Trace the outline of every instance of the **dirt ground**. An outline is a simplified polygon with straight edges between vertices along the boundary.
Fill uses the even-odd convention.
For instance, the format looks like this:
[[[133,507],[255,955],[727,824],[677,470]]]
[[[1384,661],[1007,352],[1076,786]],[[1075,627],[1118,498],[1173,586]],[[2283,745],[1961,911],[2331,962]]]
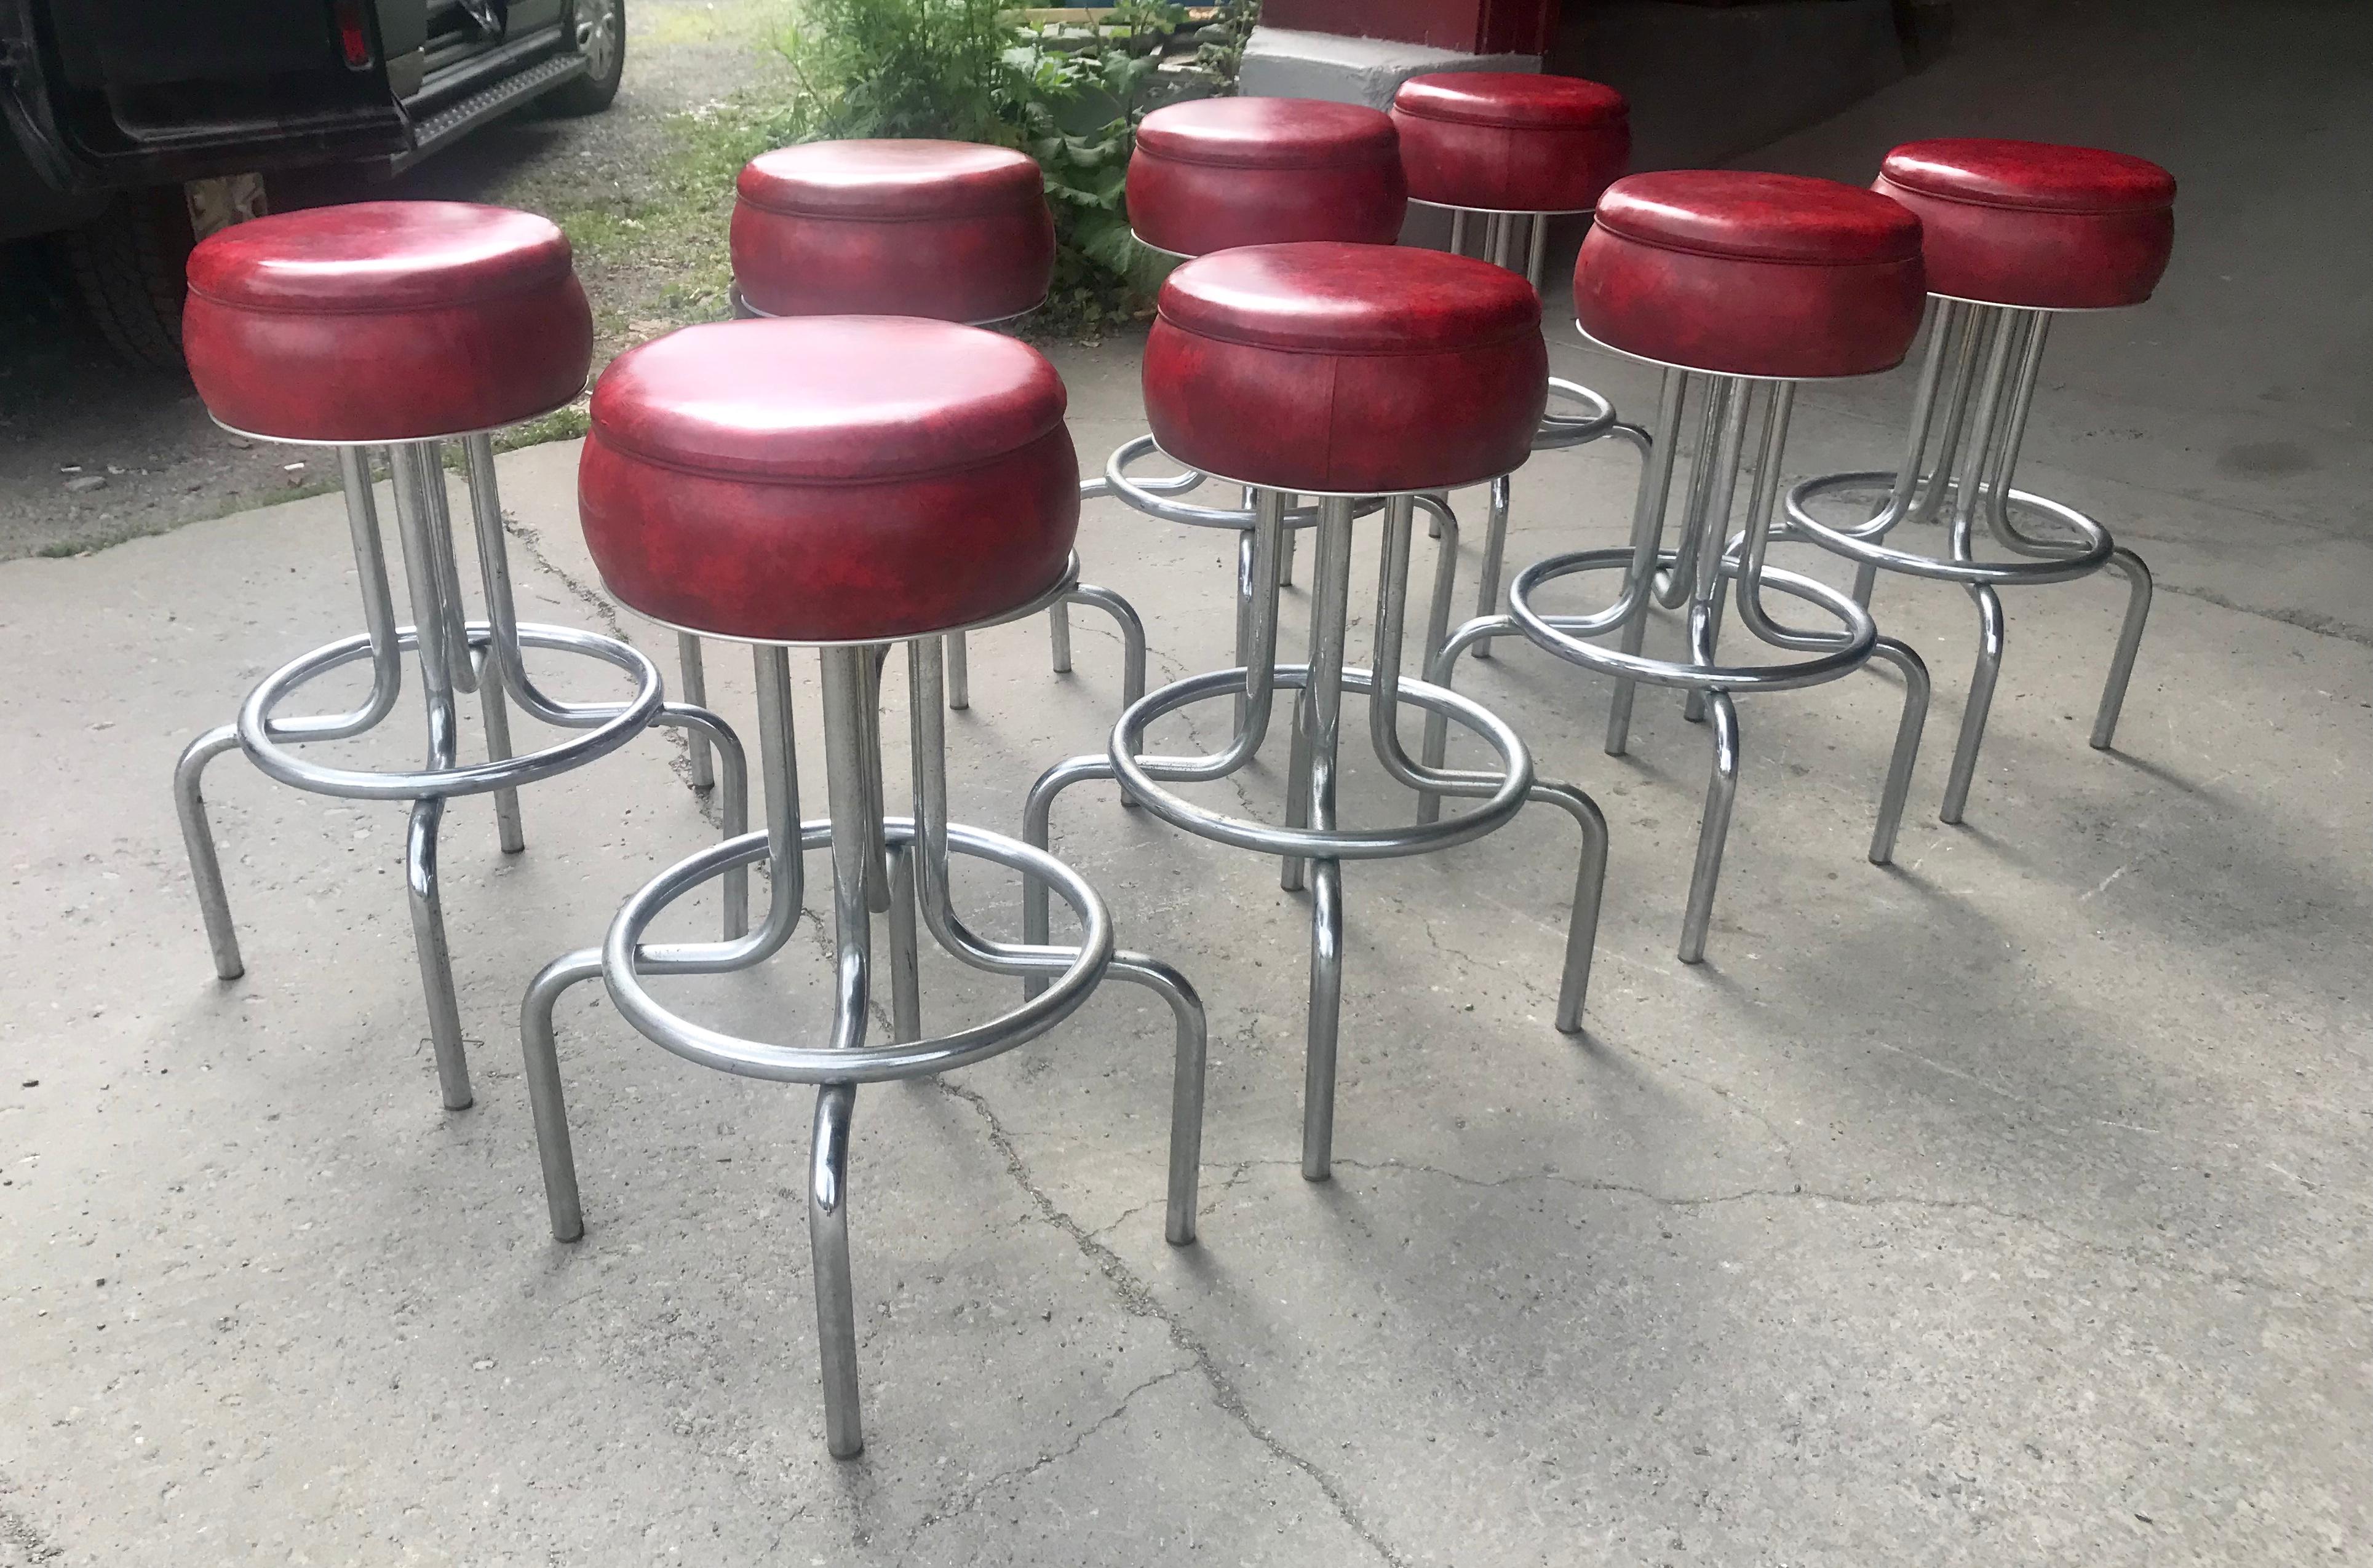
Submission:
[[[731,191],[720,180],[712,203],[679,188],[704,107],[764,89],[783,68],[775,42],[789,10],[788,0],[632,0],[627,67],[620,96],[606,113],[573,120],[529,108],[392,180],[371,182],[343,172],[279,181],[273,197],[280,207],[386,197],[477,200],[542,212],[560,221],[579,245],[580,271],[595,306],[602,357],[676,324],[723,312],[724,223]],[[320,453],[233,437],[211,424],[185,377],[131,367],[113,357],[87,322],[41,244],[0,245],[0,560],[32,554],[66,555],[324,488],[335,478]]]

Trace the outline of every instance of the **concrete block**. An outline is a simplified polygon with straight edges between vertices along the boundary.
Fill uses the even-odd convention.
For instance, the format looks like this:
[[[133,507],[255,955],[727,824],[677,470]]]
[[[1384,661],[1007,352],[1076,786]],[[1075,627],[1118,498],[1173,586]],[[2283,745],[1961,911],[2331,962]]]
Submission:
[[[1263,27],[1256,29],[1247,44],[1239,82],[1245,96],[1311,98],[1387,108],[1401,83],[1412,76],[1444,71],[1504,71],[1535,73],[1542,69],[1539,56],[1513,54],[1474,55],[1404,42]]]

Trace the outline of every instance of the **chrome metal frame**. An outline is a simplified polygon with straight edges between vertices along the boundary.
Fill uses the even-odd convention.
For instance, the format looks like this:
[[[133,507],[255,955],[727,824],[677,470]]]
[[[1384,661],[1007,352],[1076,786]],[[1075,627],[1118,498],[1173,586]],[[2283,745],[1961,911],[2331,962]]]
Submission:
[[[808,1192],[827,1445],[835,1458],[863,1450],[848,1237],[849,1143],[857,1086],[933,1075],[998,1055],[1041,1035],[1072,1014],[1107,977],[1148,987],[1172,1007],[1175,1039],[1164,1236],[1176,1246],[1195,1240],[1207,1040],[1201,1001],[1184,976],[1150,956],[1117,949],[1105,903],[1086,879],[1042,850],[948,820],[941,634],[907,641],[915,815],[885,817],[877,692],[890,645],[821,647],[829,819],[801,822],[787,646],[754,646],[766,826],[671,865],[627,900],[600,945],[555,958],[533,981],[521,1005],[522,1044],[554,1237],[567,1243],[584,1230],[557,1057],[553,1009],[569,986],[599,976],[618,1011],[640,1034],[687,1061],[744,1076],[817,1086]],[[675,1015],[645,989],[647,975],[721,973],[753,968],[778,953],[793,933],[804,899],[803,852],[827,846],[832,855],[836,1000],[824,1044],[780,1044],[730,1036]],[[1076,946],[1049,946],[1041,935],[1015,945],[975,934],[954,911],[949,890],[952,851],[1017,870],[1033,889],[1057,888],[1083,927]],[[993,974],[1033,977],[1034,992],[1024,1005],[988,1022],[925,1039],[917,958],[918,923],[958,961]],[[755,931],[719,944],[646,943],[645,931],[661,912],[699,886],[763,862],[772,869],[768,908]],[[887,914],[893,1004],[890,1044],[867,1044],[872,1019],[871,916]]]
[[[2104,526],[2072,506],[2014,488],[2013,480],[2032,407],[2052,313],[1938,296],[1929,332],[1929,351],[1917,385],[1905,451],[1897,470],[1836,473],[1802,481],[1786,493],[1783,530],[1857,563],[1853,598],[1867,607],[1879,570],[1962,586],[1978,607],[1980,641],[1970,691],[1939,818],[1950,825],[1962,821],[2004,652],[2005,625],[1997,588],[2068,581],[2107,568],[2127,579],[2128,604],[2089,739],[2097,750],[2110,748],[2144,632],[2153,594],[2152,575],[2137,554],[2116,544]],[[1887,486],[1887,500],[1864,519],[1842,527],[1812,516],[1811,504],[1844,491]],[[1903,522],[1933,523],[1946,521],[1946,556],[1893,549],[1883,540]],[[1974,552],[1974,524],[1981,511],[1996,543],[2025,561],[1979,561]],[[2058,538],[2032,534],[2013,517],[2021,508],[2058,528]]]
[[[1042,851],[1048,843],[1053,804],[1063,790],[1091,779],[1112,779],[1158,818],[1202,837],[1283,858],[1283,887],[1311,886],[1313,938],[1303,1148],[1303,1174],[1315,1181],[1330,1175],[1335,1079],[1342,982],[1343,920],[1341,862],[1425,854],[1479,838],[1507,824],[1528,800],[1554,805],[1576,818],[1583,845],[1556,1022],[1567,1033],[1580,1028],[1606,867],[1607,825],[1596,804],[1578,788],[1537,780],[1523,738],[1488,709],[1440,686],[1402,677],[1408,575],[1416,511],[1448,512],[1432,495],[1327,496],[1313,508],[1317,533],[1309,660],[1297,666],[1276,662],[1284,542],[1293,523],[1290,496],[1256,488],[1246,571],[1250,596],[1238,633],[1246,656],[1237,667],[1177,681],[1149,694],[1120,715],[1105,755],[1073,758],[1048,770],[1030,791],[1023,836]],[[1341,828],[1335,800],[1344,692],[1369,695],[1371,745],[1386,772],[1410,788],[1481,800],[1475,810],[1449,820],[1379,829]],[[1247,766],[1266,741],[1278,689],[1298,691],[1284,827],[1219,814],[1192,804],[1163,785],[1225,779]],[[1381,506],[1386,518],[1372,671],[1345,668],[1354,518]],[[1447,771],[1413,762],[1403,750],[1397,721],[1403,702],[1477,732],[1499,753],[1498,772]],[[1158,717],[1224,695],[1238,703],[1233,736],[1224,749],[1206,757],[1143,755],[1144,732]],[[1035,877],[1024,884],[1023,941],[1043,944],[1048,933],[1047,883]],[[1446,579],[1438,575],[1432,613],[1437,626],[1447,615]],[[1441,544],[1444,559],[1455,553],[1455,526]],[[1218,513],[1203,526],[1236,527]],[[1117,484],[1124,457],[1116,453],[1111,469]],[[1036,994],[1043,981],[1025,980],[1025,994]]]
[[[503,852],[524,849],[517,789],[612,753],[652,725],[679,727],[725,758],[721,813],[729,839],[746,829],[746,771],[739,740],[723,721],[696,703],[667,703],[657,667],[642,652],[618,640],[560,627],[520,623],[516,615],[489,434],[463,437],[487,620],[466,621],[438,439],[396,443],[387,447],[415,626],[397,626],[365,446],[339,447],[341,473],[367,630],[303,655],[267,677],[244,701],[235,722],[203,733],[181,754],[173,778],[177,807],[217,976],[237,980],[245,970],[202,790],[203,771],[216,756],[241,749],[265,776],[298,789],[349,799],[411,801],[405,877],[444,1106],[458,1111],[473,1102],[439,885],[437,837],[449,799],[491,793]],[[363,735],[390,716],[401,691],[403,652],[415,653],[424,688],[428,739],[426,767],[407,772],[334,768],[305,760],[290,748]],[[636,691],[625,702],[574,703],[548,697],[528,677],[521,650],[529,646],[585,656],[627,673]],[[318,676],[368,659],[373,674],[368,697],[345,714],[282,718],[275,711]],[[538,721],[584,733],[525,756],[513,755],[507,696]],[[475,692],[480,699],[490,759],[475,765],[459,762],[456,694]],[[724,931],[731,939],[746,927],[746,877],[738,871],[725,885]]]
[[[1701,962],[1738,775],[1740,740],[1735,697],[1799,688],[1839,679],[1878,656],[1896,666],[1905,679],[1905,701],[1868,858],[1876,865],[1890,861],[1927,707],[1929,683],[1924,666],[1910,646],[1879,634],[1864,605],[1837,589],[1765,563],[1795,384],[1666,368],[1629,546],[1566,553],[1541,560],[1519,574],[1510,591],[1510,613],[1472,620],[1452,634],[1428,670],[1433,685],[1450,688],[1457,655],[1492,636],[1518,633],[1543,651],[1617,680],[1605,750],[1619,757],[1626,750],[1635,688],[1642,681],[1688,691],[1687,717],[1713,714],[1714,758],[1678,956],[1685,964]],[[1588,615],[1544,613],[1532,601],[1543,586],[1575,574],[1619,571],[1622,587],[1613,605]],[[1778,663],[1724,664],[1716,659],[1722,618],[1735,581],[1739,619],[1761,644],[1802,657]],[[1663,548],[1681,432],[1692,387],[1704,390],[1677,548]],[[1690,655],[1685,662],[1655,658],[1641,653],[1652,608],[1686,609]],[[1745,528],[1723,548],[1743,467],[1746,433],[1760,399],[1759,438]],[[1811,604],[1836,618],[1837,629],[1801,630],[1774,620],[1764,603],[1767,587]],[[1447,742],[1444,726],[1429,723],[1421,755],[1427,767],[1439,766]],[[1439,812],[1438,796],[1420,803],[1421,821]],[[1587,640],[1619,633],[1615,650]]]
[[[1482,219],[1479,258],[1525,276],[1538,294],[1544,278],[1550,218],[1588,215],[1593,209],[1563,211],[1507,211],[1412,201],[1410,204],[1450,213],[1453,218],[1448,251],[1465,256],[1473,219]],[[1649,460],[1650,434],[1636,424],[1619,420],[1609,399],[1576,382],[1551,377],[1551,395],[1581,403],[1585,412],[1579,415],[1547,414],[1533,444],[1534,451],[1567,448],[1611,436],[1633,447],[1644,467]],[[1489,488],[1485,535],[1479,562],[1476,616],[1486,617],[1499,613],[1507,533],[1512,507],[1512,478],[1503,475]],[[1483,637],[1473,645],[1476,658],[1492,657],[1490,638]],[[1521,267],[1516,262],[1519,227],[1524,231]]]

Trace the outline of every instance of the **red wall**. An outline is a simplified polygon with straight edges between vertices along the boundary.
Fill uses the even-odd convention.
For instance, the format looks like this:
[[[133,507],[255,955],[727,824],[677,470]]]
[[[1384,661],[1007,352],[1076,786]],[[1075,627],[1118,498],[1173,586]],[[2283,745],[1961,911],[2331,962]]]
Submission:
[[[1466,52],[1485,53],[1544,53],[1557,25],[1559,0],[1265,0],[1262,19],[1268,26],[1345,35],[1402,41]]]

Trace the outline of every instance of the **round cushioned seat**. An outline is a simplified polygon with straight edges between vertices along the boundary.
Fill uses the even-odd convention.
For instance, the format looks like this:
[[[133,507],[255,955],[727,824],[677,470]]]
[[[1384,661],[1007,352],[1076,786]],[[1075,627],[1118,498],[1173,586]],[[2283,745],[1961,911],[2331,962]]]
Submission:
[[[1398,88],[1392,110],[1412,199],[1439,205],[1508,212],[1553,213],[1589,211],[1607,185],[1623,173],[1631,151],[1628,104],[1615,89],[1577,78],[1517,73],[1460,72],[1412,77]]]
[[[208,236],[190,253],[182,338],[190,372],[211,414],[228,427],[275,439],[341,444],[393,442],[465,434],[518,423],[568,402],[582,389],[591,355],[592,323],[564,234],[545,218],[495,207],[443,202],[376,202],[268,215]]]
[[[1142,242],[1176,254],[1197,256],[1236,247],[1314,240],[1392,244],[1405,218],[1408,191],[1393,122],[1384,112],[1362,106],[1299,99],[1227,98],[1179,103],[1151,113],[1140,126],[1127,177],[1127,203],[1132,228]]]
[[[1480,261],[1424,250],[1327,241],[1231,250],[1180,266],[1163,285],[1143,364],[1143,389],[1153,434],[1163,450],[1179,462],[1225,479],[1289,492],[1366,495],[1457,486],[1501,476],[1524,463],[1546,404],[1548,366],[1537,295],[1520,275]]]
[[[1884,370],[1900,362],[1917,332],[1925,302],[1919,222],[1906,208],[1871,192],[1823,180],[1759,172],[1686,170],[1631,176],[1607,190],[1578,259],[1574,283],[1577,317],[1583,331],[1604,344],[1651,361],[1707,373],[1792,379],[1857,375]]]
[[[2168,262],[2172,246],[2175,180],[2162,167],[2139,157],[2098,149],[1997,139],[1940,139],[1906,144],[1888,154],[1874,189],[1903,203],[1923,220],[1929,288],[1941,296],[2029,308],[2105,308],[2138,304],[2150,296]]]
[[[1046,297],[1054,267],[1055,236],[1039,166],[1023,152],[966,143],[928,140],[860,140],[811,144],[766,153],[741,171],[730,233],[735,285],[751,308],[772,317],[894,313],[962,322],[999,320],[1035,308]]]
[[[1066,389],[1045,357],[1021,342],[968,327],[906,318],[836,317],[719,323],[687,328],[621,354],[597,382],[579,473],[579,511],[588,544],[608,588],[628,608],[687,631],[771,644],[900,640],[989,620],[1029,605],[1064,576],[1079,517],[1078,465],[1065,422]]]

